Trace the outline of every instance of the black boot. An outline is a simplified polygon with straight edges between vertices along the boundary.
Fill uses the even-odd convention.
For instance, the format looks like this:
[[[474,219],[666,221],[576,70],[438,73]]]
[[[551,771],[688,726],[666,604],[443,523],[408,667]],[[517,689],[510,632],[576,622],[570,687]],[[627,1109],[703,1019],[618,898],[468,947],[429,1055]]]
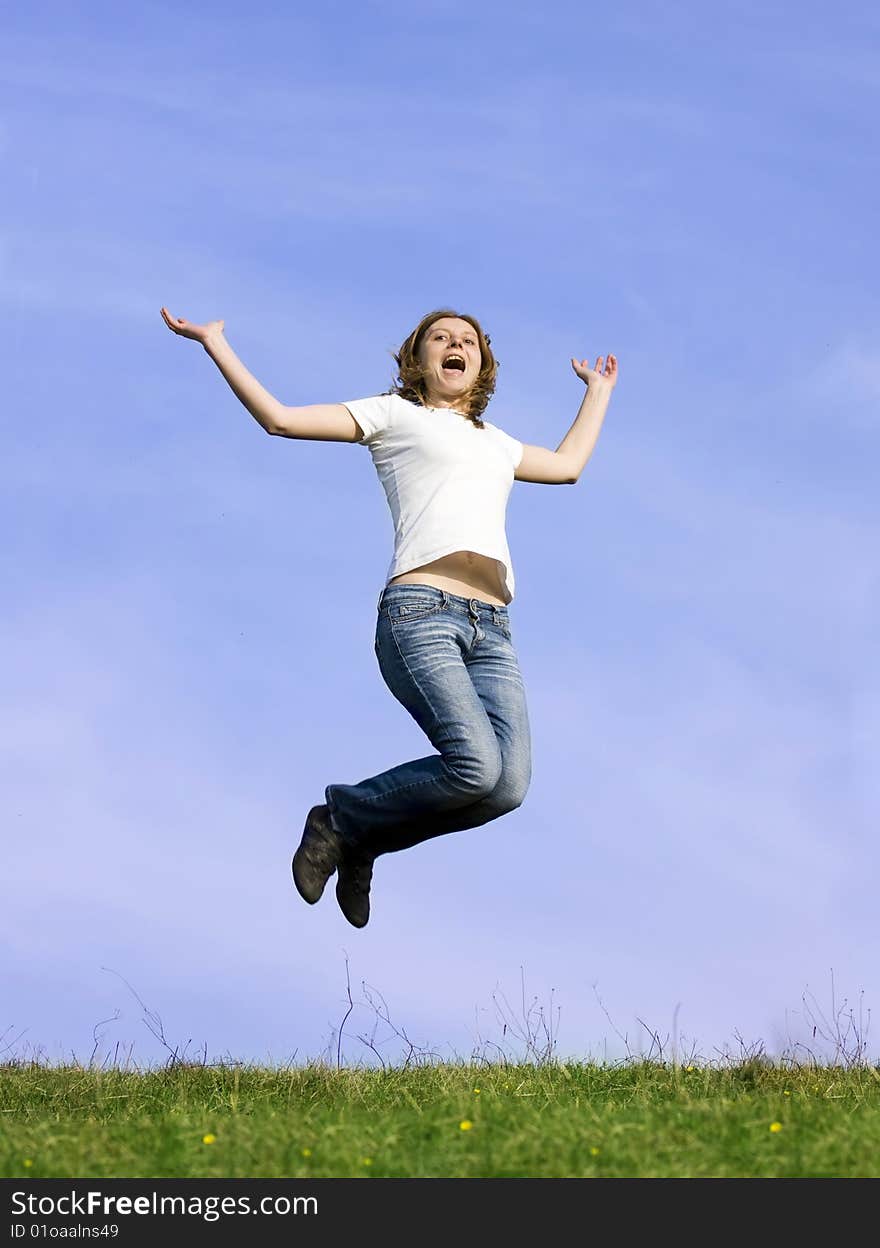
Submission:
[[[375,855],[368,851],[345,845],[338,866],[338,877],[336,887],[337,900],[344,916],[354,927],[362,928],[368,923],[370,912],[370,886]]]
[[[310,904],[316,903],[321,897],[327,880],[337,868],[345,842],[332,826],[329,815],[329,808],[325,805],[316,805],[309,812],[300,844],[292,859],[292,871],[295,884],[301,896]]]

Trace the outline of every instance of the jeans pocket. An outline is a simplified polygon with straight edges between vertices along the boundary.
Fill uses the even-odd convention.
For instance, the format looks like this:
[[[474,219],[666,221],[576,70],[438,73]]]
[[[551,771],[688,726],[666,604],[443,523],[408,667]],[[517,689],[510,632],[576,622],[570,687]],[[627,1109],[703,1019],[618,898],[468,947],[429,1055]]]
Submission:
[[[440,617],[445,608],[441,605],[422,608],[405,608],[398,614],[391,614],[390,619],[392,630],[396,632],[439,617]]]
[[[395,599],[389,602],[386,607],[387,614],[393,625],[419,620],[437,614],[445,608],[445,600],[434,595],[416,594],[406,595],[406,600]]]

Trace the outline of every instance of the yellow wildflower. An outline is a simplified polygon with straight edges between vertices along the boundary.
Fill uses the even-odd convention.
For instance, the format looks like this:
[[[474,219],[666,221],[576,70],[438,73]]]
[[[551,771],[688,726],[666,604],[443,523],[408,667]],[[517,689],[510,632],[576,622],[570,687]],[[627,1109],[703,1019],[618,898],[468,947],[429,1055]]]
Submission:
[[[312,1152],[311,1148],[307,1147],[303,1147],[301,1151],[303,1157],[307,1157],[311,1156]]]
[[[23,1165],[26,1167],[33,1167],[33,1160],[29,1158],[25,1158],[23,1161]]]
[[[364,1157],[362,1160],[362,1165],[369,1166],[373,1164],[372,1158],[368,1157]]]
[[[209,1145],[214,1143],[217,1137],[212,1133],[206,1133],[202,1138],[203,1144]]]
[[[460,1122],[459,1126],[462,1131],[466,1131],[471,1129],[473,1124],[470,1120],[465,1119]]]
[[[594,1157],[600,1155],[600,1150],[597,1146],[590,1147],[590,1155]]]
[[[474,1094],[480,1094],[481,1090],[480,1088],[474,1088],[473,1090]]]
[[[769,1130],[774,1133],[777,1133],[782,1130],[782,1125],[779,1121],[775,1121],[770,1124]]]

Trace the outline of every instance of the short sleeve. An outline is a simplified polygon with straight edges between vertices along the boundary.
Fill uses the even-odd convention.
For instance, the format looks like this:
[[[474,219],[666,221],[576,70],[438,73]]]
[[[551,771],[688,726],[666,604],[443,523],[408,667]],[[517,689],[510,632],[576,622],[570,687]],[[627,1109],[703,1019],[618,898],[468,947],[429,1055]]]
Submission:
[[[392,407],[393,395],[384,394],[345,402],[344,406],[348,409],[362,430],[364,435],[359,444],[366,445],[378,434],[390,426],[392,415]]]
[[[510,460],[514,471],[519,466],[524,452],[524,444],[520,441],[495,425],[496,432],[500,441]]]

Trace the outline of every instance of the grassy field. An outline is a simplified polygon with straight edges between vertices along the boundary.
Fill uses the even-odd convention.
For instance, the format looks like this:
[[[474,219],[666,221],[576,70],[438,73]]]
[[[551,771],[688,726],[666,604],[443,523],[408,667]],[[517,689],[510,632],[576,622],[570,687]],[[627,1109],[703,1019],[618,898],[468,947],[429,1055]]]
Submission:
[[[178,1063],[148,1072],[17,1062],[0,1066],[0,1177],[594,1177],[880,1177],[880,1071],[877,1067],[779,1066],[762,1059],[723,1067],[632,1061],[617,1065],[562,1063],[426,1064],[394,1069],[336,1069],[322,1064],[293,1068]]]

